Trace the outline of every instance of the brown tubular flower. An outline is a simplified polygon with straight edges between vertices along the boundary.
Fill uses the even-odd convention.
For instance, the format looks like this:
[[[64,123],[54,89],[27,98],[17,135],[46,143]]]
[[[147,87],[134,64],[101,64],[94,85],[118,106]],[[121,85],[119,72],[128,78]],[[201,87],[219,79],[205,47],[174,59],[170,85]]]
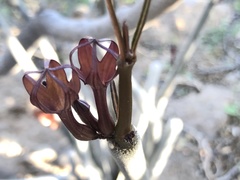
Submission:
[[[78,101],[74,101],[73,106],[73,107],[83,122],[87,125],[91,127],[96,131],[99,132],[99,130],[97,120],[92,114],[90,111],[90,107],[86,102],[79,100]]]
[[[61,66],[57,61],[51,60],[49,63],[49,68],[47,68],[42,71],[34,72],[30,72],[26,73],[23,77],[23,83],[27,91],[30,96],[31,103],[46,113],[56,113],[58,114],[65,109],[69,109],[74,101],[78,99],[78,93],[80,89],[80,83],[77,75],[75,71],[72,71],[72,79],[68,82],[66,74],[64,70],[65,66]],[[33,73],[41,73],[40,77],[36,82],[29,74]]]
[[[80,82],[77,73],[72,69],[72,76],[70,81],[68,81],[66,74],[64,70],[66,68],[72,68],[66,65],[61,66],[57,61],[51,60],[49,63],[49,67],[41,71],[35,72],[30,72],[26,73],[23,77],[23,83],[27,91],[30,96],[30,100],[32,104],[40,109],[46,113],[54,113],[58,114],[64,124],[68,129],[77,139],[82,140],[90,140],[98,138],[96,131],[89,126],[78,123],[72,114],[71,107],[74,101],[78,100],[78,93],[80,89]],[[33,73],[41,73],[40,78],[36,81],[28,74]]]
[[[112,135],[114,130],[114,123],[111,116],[110,116],[107,103],[106,96],[107,85],[111,82],[116,75],[116,71],[118,54],[118,47],[114,41],[100,40],[93,39],[89,38],[84,38],[80,40],[79,45],[72,50],[70,54],[70,61],[72,66],[77,72],[80,79],[86,84],[90,85],[93,91],[96,105],[98,114],[98,122],[97,120],[99,130],[103,137],[108,137]],[[79,65],[74,65],[72,58],[73,53],[77,50],[78,60]],[[106,52],[104,56],[100,60],[98,58],[99,48]],[[105,42],[109,42],[110,44],[108,48],[102,45]]]
[[[107,86],[110,81],[114,78],[116,74],[116,70],[118,54],[118,48],[117,44],[113,41],[107,40],[99,40],[88,38],[84,38],[80,40],[79,45],[72,50],[70,54],[70,61],[72,66],[75,67],[81,80],[86,84],[90,85],[93,88],[99,88],[99,86]],[[78,50],[78,60],[80,67],[81,68],[77,68],[74,64],[72,58],[73,53],[77,50]],[[101,49],[105,51],[107,51],[106,52],[102,59],[99,60],[97,56],[98,51],[96,50]],[[108,48],[107,48],[101,44],[105,42],[110,42],[110,44]]]

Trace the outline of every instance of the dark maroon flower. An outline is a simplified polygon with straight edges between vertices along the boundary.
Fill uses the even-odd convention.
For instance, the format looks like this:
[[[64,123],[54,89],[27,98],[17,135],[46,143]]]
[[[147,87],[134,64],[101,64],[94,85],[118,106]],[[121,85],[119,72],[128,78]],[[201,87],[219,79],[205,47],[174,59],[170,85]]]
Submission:
[[[72,79],[68,82],[64,69],[67,66],[62,66],[57,62],[52,59],[49,63],[49,67],[41,71],[35,72],[27,72],[23,77],[23,83],[27,91],[30,96],[31,103],[46,113],[59,113],[64,110],[70,108],[73,102],[78,99],[78,93],[80,89],[80,83],[77,75],[75,71],[72,71]],[[29,74],[35,74],[40,73],[40,77],[37,81],[32,78]]]
[[[114,123],[109,113],[106,97],[106,92],[107,86],[113,79],[116,75],[117,62],[118,54],[118,47],[114,41],[102,40],[98,40],[90,38],[84,38],[80,40],[79,45],[72,50],[70,54],[70,60],[71,64],[76,70],[81,80],[86,84],[90,85],[93,91],[96,105],[98,114],[98,122],[97,120],[99,130],[101,134],[105,137],[111,136],[114,130]],[[74,63],[72,58],[73,54],[77,49],[78,62],[79,64],[77,65]],[[106,53],[102,58],[98,58],[99,53],[102,49]],[[102,43],[109,42],[109,47],[105,47]]]
[[[109,112],[106,97],[107,87],[116,75],[118,52],[118,48],[115,42],[104,40],[99,40],[87,38],[80,39],[79,45],[72,50],[70,54],[70,59],[71,65],[61,65],[52,59],[49,63],[49,67],[41,71],[26,73],[23,77],[23,82],[26,89],[30,96],[31,103],[46,113],[54,113],[58,114],[64,124],[68,129],[77,139],[84,140],[92,140],[98,138],[108,138],[112,136],[114,132],[114,122]],[[92,87],[98,114],[98,120],[90,113],[90,107],[86,102],[79,100],[80,82],[79,78],[86,84],[90,85]],[[73,53],[77,50],[78,61],[78,65],[74,65],[72,58]],[[72,107],[77,113],[84,124],[79,123],[75,118],[72,111]],[[65,69],[69,68],[72,72],[70,81],[68,80]],[[40,77],[37,81],[32,78],[31,73],[40,73]],[[102,49],[105,54],[100,59],[99,54]],[[102,44],[108,42],[108,47],[106,47]]]
[[[86,125],[78,123],[73,115],[71,108],[73,103],[78,100],[78,93],[80,89],[80,82],[77,73],[72,69],[72,78],[68,81],[64,68],[72,68],[66,65],[61,66],[57,61],[51,60],[49,64],[49,67],[41,71],[35,72],[30,72],[26,73],[23,77],[23,83],[27,91],[30,96],[31,103],[46,113],[57,113],[68,130],[72,133],[74,137],[80,140],[91,140],[99,138],[95,128],[93,128],[86,123]],[[41,73],[39,80],[34,80],[29,74]]]
[[[88,38],[84,38],[82,39],[81,39],[78,46],[74,48],[70,54],[70,61],[73,67],[74,66],[77,70],[78,74],[81,79],[85,84],[89,84],[92,88],[97,88],[100,86],[107,86],[110,81],[114,78],[116,74],[116,70],[118,54],[118,47],[114,41],[104,40],[99,40]],[[80,68],[76,68],[79,66],[74,65],[72,58],[73,53],[77,50],[78,54],[78,60]],[[99,50],[103,50],[106,52],[102,59],[98,59],[98,56]],[[110,44],[108,48],[102,45],[105,42],[109,42]]]
[[[93,128],[94,130],[99,132],[99,128],[98,125],[97,120],[92,114],[90,111],[90,107],[85,101],[77,100],[79,101],[74,101],[73,106],[73,107],[83,122],[87,125]]]

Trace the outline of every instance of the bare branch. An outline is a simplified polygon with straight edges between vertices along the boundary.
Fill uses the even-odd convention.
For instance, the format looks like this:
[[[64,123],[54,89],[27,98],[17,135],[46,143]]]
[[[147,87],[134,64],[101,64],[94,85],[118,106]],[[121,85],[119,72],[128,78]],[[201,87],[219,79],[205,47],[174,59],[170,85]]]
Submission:
[[[53,10],[48,9],[41,12],[33,19],[29,23],[22,31],[18,38],[23,47],[27,49],[33,44],[36,39],[43,35],[47,35],[61,40],[70,41],[77,41],[82,37],[91,35],[96,38],[102,38],[109,37],[113,35],[113,31],[110,19],[108,15],[101,17],[92,19],[86,18],[81,19],[77,19],[65,17]],[[136,27],[137,21],[139,17],[143,1],[141,0],[137,2],[137,3],[130,7],[123,7],[118,9],[116,13],[121,25],[126,20],[130,29]],[[148,19],[151,19],[162,13],[169,7],[176,2],[180,2],[182,0],[153,0],[149,12]],[[0,60],[0,74],[6,74],[16,63],[10,52],[7,49],[5,53]]]
[[[215,179],[219,180],[224,180],[235,179],[233,178],[240,174],[240,163],[239,162],[234,166],[224,175]]]
[[[186,41],[183,45],[176,57],[174,69],[171,72],[166,79],[165,83],[163,85],[160,90],[160,95],[163,96],[166,91],[167,91],[168,87],[172,86],[173,80],[175,77],[179,72],[183,66],[186,60],[185,59],[185,58],[193,47],[193,45],[197,37],[204,25],[213,6],[215,5],[216,1],[214,0],[209,0],[204,10],[203,11],[199,21],[197,23],[194,29]]]

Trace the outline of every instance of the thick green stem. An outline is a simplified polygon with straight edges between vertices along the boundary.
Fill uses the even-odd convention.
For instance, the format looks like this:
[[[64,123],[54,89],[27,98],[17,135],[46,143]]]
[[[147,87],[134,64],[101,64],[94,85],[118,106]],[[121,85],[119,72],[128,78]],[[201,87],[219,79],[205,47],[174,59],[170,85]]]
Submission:
[[[124,66],[122,67],[120,66],[118,70],[119,74],[119,116],[117,124],[115,130],[115,136],[118,137],[123,137],[128,133],[131,131],[132,108],[132,84],[131,80],[132,72],[132,68],[134,64],[133,63],[131,64],[124,64]]]
[[[136,49],[143,27],[145,23],[149,8],[151,0],[145,0],[143,6],[142,11],[135,34],[133,40],[131,50],[129,47],[129,42],[128,27],[124,22],[123,26],[122,33],[119,27],[119,24],[114,11],[110,0],[107,0],[108,7],[109,13],[111,17],[114,30],[116,36],[118,40],[120,51],[120,55],[118,63],[119,85],[118,115],[118,120],[115,129],[114,137],[108,139],[110,149],[113,155],[113,156],[121,170],[124,174],[127,180],[134,179],[146,179],[146,161],[144,155],[142,146],[141,141],[137,133],[133,128],[131,124],[132,118],[132,80],[131,82],[132,74],[132,69],[136,61]],[[138,168],[136,171],[136,167]]]

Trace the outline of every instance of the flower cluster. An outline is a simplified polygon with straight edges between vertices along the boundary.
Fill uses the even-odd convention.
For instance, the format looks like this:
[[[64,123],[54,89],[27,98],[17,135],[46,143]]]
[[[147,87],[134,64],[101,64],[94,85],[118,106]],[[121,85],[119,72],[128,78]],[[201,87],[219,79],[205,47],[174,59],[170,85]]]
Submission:
[[[90,38],[83,38],[75,48],[70,52],[70,65],[62,65],[54,60],[50,60],[48,67],[41,71],[33,72],[27,72],[23,77],[23,83],[30,97],[31,103],[46,113],[57,113],[63,123],[72,134],[76,138],[80,140],[91,140],[99,138],[108,138],[112,136],[114,132],[114,122],[109,112],[106,98],[107,86],[117,74],[116,68],[117,70],[118,47],[115,42],[106,40],[98,40]],[[86,84],[90,85],[93,91],[98,114],[98,120],[90,113],[90,106],[85,102],[79,99],[79,92],[81,87],[80,80],[81,80]],[[76,111],[84,124],[78,122],[73,115],[72,108]],[[71,78],[69,81],[65,69],[71,69]],[[77,52],[78,61],[75,63],[72,57],[76,50]],[[41,76],[36,80],[31,76],[38,72]],[[105,52],[105,55],[100,59],[98,55],[101,50]],[[108,41],[109,47],[102,45]]]

